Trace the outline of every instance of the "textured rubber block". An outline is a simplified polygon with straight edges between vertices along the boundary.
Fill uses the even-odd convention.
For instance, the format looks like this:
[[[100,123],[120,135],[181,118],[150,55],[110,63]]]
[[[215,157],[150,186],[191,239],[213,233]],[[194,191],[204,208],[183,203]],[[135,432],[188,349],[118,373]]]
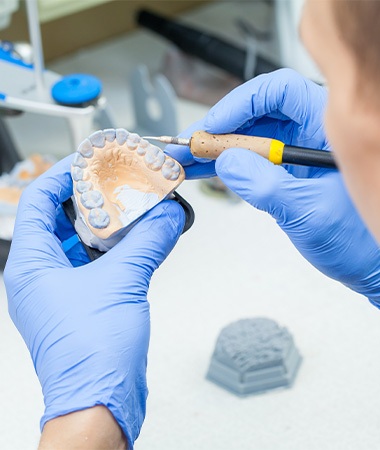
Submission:
[[[292,337],[286,328],[282,328],[273,320],[265,318],[251,318],[237,321],[223,328],[217,340],[206,377],[209,380],[237,395],[242,396],[261,393],[270,390],[285,387],[290,387],[294,381],[302,359],[295,345]]]

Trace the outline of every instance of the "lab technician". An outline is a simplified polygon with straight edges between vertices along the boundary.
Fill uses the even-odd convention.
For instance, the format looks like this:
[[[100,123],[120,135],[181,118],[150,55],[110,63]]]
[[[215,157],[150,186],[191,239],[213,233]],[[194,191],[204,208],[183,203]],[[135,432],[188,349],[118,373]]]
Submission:
[[[167,148],[185,167],[189,178],[218,175],[230,188],[253,206],[271,214],[304,257],[322,272],[368,298],[376,307],[380,306],[380,97],[380,1],[312,0],[306,3],[301,26],[302,39],[326,78],[329,92],[288,69],[257,77],[234,90],[217,104],[203,120],[184,133],[188,137],[194,129],[204,129],[212,133],[241,133],[276,138],[293,145],[334,150],[340,171],[326,169],[276,166],[250,151],[236,148],[225,151],[215,162],[195,161],[187,148]],[[146,364],[149,336],[149,307],[147,293],[151,276],[173,248],[184,226],[184,213],[174,201],[165,201],[151,210],[121,242],[101,258],[89,264],[87,258],[79,244],[65,254],[60,243],[74,233],[59,205],[73,193],[69,169],[71,156],[56,165],[27,189],[20,203],[11,251],[4,275],[11,316],[29,348],[43,391],[46,408],[41,421],[42,433],[40,448],[59,449],[103,449],[132,448],[144,419],[147,393]]]

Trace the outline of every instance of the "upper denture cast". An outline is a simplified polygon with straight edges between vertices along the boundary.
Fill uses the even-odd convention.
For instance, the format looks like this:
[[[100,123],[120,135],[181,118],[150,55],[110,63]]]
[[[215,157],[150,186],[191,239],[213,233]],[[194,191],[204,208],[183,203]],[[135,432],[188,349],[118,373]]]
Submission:
[[[76,224],[76,228],[82,239],[88,245],[95,246],[102,250],[109,249],[114,243],[105,242],[116,234],[121,235],[120,231],[128,227],[148,210],[167,197],[181,184],[185,177],[184,171],[180,164],[172,158],[168,156],[159,148],[140,138],[136,133],[130,133],[124,129],[107,129],[93,133],[80,144],[72,162],[72,175],[74,187],[74,196],[78,218],[82,223]]]

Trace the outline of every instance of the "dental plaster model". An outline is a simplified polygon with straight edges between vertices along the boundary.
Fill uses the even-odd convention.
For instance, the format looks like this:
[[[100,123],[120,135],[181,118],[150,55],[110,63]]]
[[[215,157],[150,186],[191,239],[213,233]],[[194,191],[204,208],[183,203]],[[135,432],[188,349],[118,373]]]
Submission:
[[[95,132],[80,144],[74,158],[72,165],[72,173],[74,193],[74,205],[77,217],[75,224],[76,230],[85,244],[103,251],[109,250],[122,238],[142,215],[161,201],[169,197],[172,192],[181,184],[185,177],[184,171],[181,165],[171,157],[165,155],[161,149],[151,144],[136,134],[121,129],[109,129]]]

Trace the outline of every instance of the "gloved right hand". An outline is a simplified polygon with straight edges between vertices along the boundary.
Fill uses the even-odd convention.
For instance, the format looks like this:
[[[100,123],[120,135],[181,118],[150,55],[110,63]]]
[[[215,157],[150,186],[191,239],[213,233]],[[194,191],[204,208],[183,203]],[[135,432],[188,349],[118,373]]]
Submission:
[[[347,193],[340,173],[335,170],[294,166],[277,166],[249,150],[235,148],[224,151],[216,161],[215,172],[228,187],[253,206],[272,215],[303,256],[324,274],[343,283],[355,291],[368,297],[373,304],[380,308],[380,248],[359,216]],[[199,122],[183,133],[183,136],[195,131],[194,127],[213,133],[236,133],[275,138],[288,144],[329,150],[323,126],[323,115],[327,99],[327,91],[288,68],[275,72],[257,77],[235,89],[212,108],[203,121]],[[184,164],[192,177],[214,175],[214,167],[207,162],[193,158],[188,149],[169,147],[169,154]]]

